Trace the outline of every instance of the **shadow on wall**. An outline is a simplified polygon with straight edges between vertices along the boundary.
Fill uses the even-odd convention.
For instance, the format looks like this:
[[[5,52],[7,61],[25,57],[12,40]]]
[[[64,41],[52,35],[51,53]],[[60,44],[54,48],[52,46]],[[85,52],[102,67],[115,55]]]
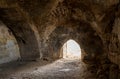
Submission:
[[[11,32],[5,25],[0,22],[1,26],[0,24],[0,64],[5,63],[12,61],[14,61],[20,58],[20,54],[18,45],[16,40]]]

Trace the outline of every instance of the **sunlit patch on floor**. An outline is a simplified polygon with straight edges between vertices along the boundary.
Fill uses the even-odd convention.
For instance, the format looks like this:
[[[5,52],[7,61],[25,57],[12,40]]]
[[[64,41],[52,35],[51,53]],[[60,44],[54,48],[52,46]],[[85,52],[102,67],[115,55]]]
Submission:
[[[67,72],[71,70],[72,69],[61,69],[63,70],[59,70],[62,71]]]

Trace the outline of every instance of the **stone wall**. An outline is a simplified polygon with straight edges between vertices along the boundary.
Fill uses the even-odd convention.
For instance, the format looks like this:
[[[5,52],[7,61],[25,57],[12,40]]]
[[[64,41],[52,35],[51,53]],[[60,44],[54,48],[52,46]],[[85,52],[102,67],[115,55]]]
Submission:
[[[66,0],[27,0],[13,1],[5,0],[1,0],[0,3],[0,19],[8,26],[14,35],[18,43],[20,49],[21,59],[26,60],[34,60],[37,58],[48,57],[55,58],[59,57],[60,53],[58,53],[62,46],[66,41],[70,39],[74,39],[76,41],[80,44],[82,49],[85,51],[86,55],[83,59],[86,62],[90,61],[91,63],[102,65],[99,63],[105,60],[103,59],[108,59],[108,56],[112,63],[114,63],[120,65],[120,56],[119,52],[120,50],[120,22],[118,17],[120,17],[120,1],[118,0]],[[32,29],[35,28],[35,30]]]
[[[12,61],[16,60],[20,58],[19,48],[16,40],[11,32],[4,24],[0,23],[0,64]]]
[[[114,26],[112,32],[113,36],[112,34],[109,46],[109,51],[110,51],[108,55],[109,59],[113,62],[119,65],[119,69],[120,67],[120,18],[117,18],[115,21]]]

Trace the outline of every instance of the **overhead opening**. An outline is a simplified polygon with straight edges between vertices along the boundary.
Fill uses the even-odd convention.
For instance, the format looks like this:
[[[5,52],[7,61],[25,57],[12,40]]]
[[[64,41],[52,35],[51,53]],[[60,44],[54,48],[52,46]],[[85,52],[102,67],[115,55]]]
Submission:
[[[80,59],[81,57],[81,50],[79,44],[75,41],[71,39],[69,40],[64,44],[62,50],[63,48],[63,58],[67,58],[70,59],[68,58],[73,59]]]

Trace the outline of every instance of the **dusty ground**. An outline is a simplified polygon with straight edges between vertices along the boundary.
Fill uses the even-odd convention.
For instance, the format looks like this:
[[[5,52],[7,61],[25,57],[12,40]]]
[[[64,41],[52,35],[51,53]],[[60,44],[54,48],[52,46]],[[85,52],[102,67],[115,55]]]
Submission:
[[[50,62],[44,60],[43,62],[43,60],[26,63],[24,62],[15,63],[17,64],[13,63],[10,63],[8,68],[8,64],[7,64],[0,66],[0,79],[96,79],[92,76],[95,75],[89,71],[84,63],[77,59],[75,60],[66,59],[62,59],[52,62],[48,61]]]

